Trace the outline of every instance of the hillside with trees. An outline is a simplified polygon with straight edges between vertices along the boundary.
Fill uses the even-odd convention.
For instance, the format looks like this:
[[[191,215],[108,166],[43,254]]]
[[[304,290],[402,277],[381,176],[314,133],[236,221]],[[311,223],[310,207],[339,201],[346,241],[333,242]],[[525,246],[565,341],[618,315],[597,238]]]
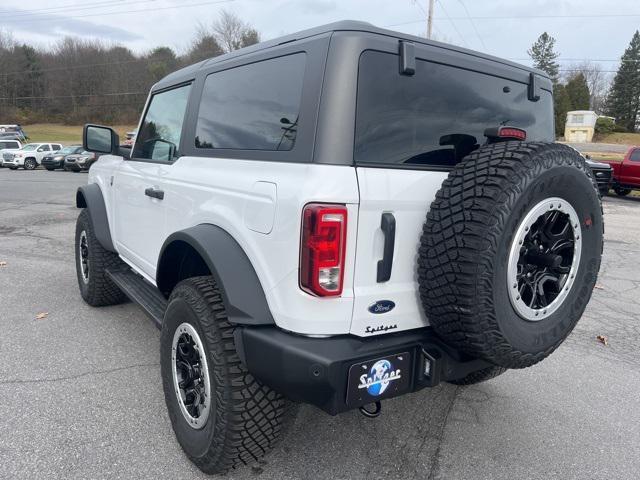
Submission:
[[[10,34],[0,31],[0,123],[58,122],[72,124],[79,124],[91,121],[112,124],[136,123],[151,86],[167,74],[184,66],[259,42],[259,33],[232,13],[223,11],[219,18],[209,24],[201,24],[186,51],[179,53],[166,46],[160,46],[148,52],[137,54],[127,48],[98,41],[67,37],[47,49],[39,49],[14,41]]]

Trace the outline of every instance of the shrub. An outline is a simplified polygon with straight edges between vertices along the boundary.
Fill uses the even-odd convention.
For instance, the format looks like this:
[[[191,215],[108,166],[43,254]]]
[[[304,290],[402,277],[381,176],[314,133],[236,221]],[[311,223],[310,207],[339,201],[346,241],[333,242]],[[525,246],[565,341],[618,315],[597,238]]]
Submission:
[[[595,127],[595,134],[601,137],[612,133],[615,131],[616,127],[615,121],[613,119],[605,117],[599,117],[596,122]]]

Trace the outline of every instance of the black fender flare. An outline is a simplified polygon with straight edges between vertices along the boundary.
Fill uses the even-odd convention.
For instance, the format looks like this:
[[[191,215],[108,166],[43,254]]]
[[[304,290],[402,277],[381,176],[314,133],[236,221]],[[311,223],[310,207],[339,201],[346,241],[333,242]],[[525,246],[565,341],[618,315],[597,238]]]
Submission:
[[[102,192],[98,184],[93,183],[79,187],[76,194],[76,208],[87,208],[94,232],[99,243],[107,250],[112,252],[116,252],[111,237],[107,212]]]
[[[169,247],[177,242],[184,242],[194,249],[204,261],[219,287],[222,294],[230,323],[249,325],[270,325],[275,324],[267,302],[265,294],[256,272],[250,260],[241,246],[226,230],[211,224],[201,224],[190,228],[173,233],[165,241],[160,252],[156,274],[156,284],[161,292],[169,291],[171,286],[170,270],[175,267],[169,259],[171,255],[165,255]]]

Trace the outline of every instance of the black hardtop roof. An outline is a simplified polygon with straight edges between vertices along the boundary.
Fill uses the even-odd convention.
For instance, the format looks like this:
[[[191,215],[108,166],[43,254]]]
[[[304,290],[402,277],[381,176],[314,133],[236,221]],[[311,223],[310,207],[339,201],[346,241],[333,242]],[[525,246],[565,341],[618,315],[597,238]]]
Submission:
[[[268,49],[286,43],[332,32],[345,31],[372,33],[437,47],[514,67],[520,69],[535,73],[545,78],[549,78],[547,74],[543,71],[487,54],[457,46],[424,38],[377,27],[367,22],[344,20],[301,31],[266,41],[187,66],[168,75],[154,85],[153,90],[169,87],[192,79],[196,72],[205,67],[220,63],[252,53]]]

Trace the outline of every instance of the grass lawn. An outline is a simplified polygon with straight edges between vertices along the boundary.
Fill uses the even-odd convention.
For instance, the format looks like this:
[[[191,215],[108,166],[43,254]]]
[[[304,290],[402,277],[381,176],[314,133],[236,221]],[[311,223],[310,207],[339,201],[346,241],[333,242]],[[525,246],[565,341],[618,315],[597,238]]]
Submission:
[[[599,137],[597,141],[600,143],[609,143],[631,145],[640,145],[640,133],[613,133],[603,137]]]
[[[586,151],[582,153],[589,155],[593,161],[622,161],[625,154],[621,153],[620,154],[616,153],[608,152],[592,152]]]
[[[22,126],[29,136],[29,142],[59,142],[65,144],[82,144],[82,133],[83,125],[44,124],[32,124]],[[134,125],[117,125],[113,127],[120,136],[122,141],[125,137],[125,132],[134,130],[138,127]]]

